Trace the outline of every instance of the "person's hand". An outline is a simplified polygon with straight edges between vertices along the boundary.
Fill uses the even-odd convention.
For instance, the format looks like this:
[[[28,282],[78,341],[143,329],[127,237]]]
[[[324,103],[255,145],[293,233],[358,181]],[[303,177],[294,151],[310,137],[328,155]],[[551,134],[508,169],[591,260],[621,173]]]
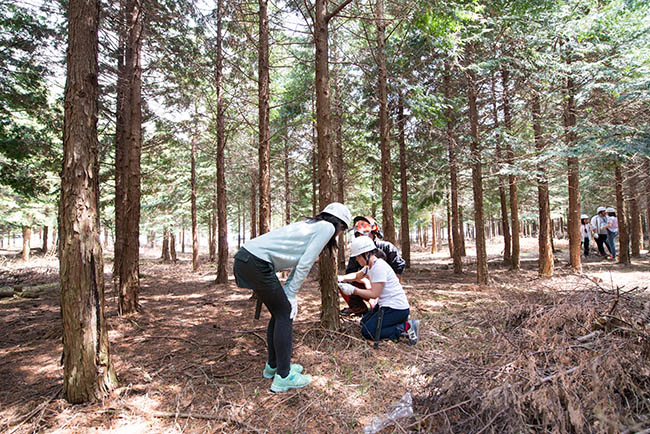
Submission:
[[[356,288],[352,285],[347,283],[339,283],[339,285],[338,285],[341,291],[346,295],[351,295],[354,293],[355,289]]]
[[[291,305],[290,319],[293,320],[296,318],[298,309],[297,300],[297,298],[292,298],[294,299],[289,299],[289,301]]]

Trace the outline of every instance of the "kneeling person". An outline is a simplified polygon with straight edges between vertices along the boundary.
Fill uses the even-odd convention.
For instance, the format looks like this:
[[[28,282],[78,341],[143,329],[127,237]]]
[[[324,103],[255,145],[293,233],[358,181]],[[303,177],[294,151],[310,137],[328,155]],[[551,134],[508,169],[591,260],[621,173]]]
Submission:
[[[367,299],[378,298],[378,302],[373,309],[363,316],[361,320],[362,334],[366,339],[374,339],[378,318],[378,313],[380,308],[384,310],[383,319],[381,326],[380,339],[392,339],[397,340],[402,336],[408,336],[410,345],[417,344],[419,320],[409,320],[410,307],[402,286],[394,271],[383,258],[383,254],[369,237],[361,236],[353,240],[350,247],[350,254],[363,268],[358,272],[339,276],[339,282],[353,282],[365,277],[370,279],[370,289],[363,289],[347,284],[340,285],[342,291],[348,295],[355,294]]]

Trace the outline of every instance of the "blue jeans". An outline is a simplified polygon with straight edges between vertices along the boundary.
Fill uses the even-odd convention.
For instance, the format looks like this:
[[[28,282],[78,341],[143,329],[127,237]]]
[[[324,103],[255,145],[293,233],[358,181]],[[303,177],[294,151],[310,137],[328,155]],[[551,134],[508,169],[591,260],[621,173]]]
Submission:
[[[618,234],[618,232],[613,232],[608,229],[607,232],[607,245],[614,259],[616,258],[616,253],[615,238]]]
[[[382,322],[382,326],[380,334],[380,339],[398,339],[404,330],[405,324],[409,317],[410,309],[399,310],[388,307],[383,307],[384,313]],[[361,319],[362,335],[368,339],[374,339],[378,318],[379,305],[378,304]]]

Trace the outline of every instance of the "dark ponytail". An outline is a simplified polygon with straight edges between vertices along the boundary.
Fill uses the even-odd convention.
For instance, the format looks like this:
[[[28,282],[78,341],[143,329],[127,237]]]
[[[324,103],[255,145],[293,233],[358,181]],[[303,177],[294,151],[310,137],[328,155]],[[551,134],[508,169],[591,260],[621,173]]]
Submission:
[[[325,221],[332,224],[335,228],[335,232],[331,239],[328,241],[327,245],[331,253],[334,248],[338,248],[337,239],[337,233],[340,231],[344,231],[347,229],[347,225],[343,221],[331,214],[324,212],[322,212],[314,217],[307,220],[307,223],[314,223],[320,221]]]

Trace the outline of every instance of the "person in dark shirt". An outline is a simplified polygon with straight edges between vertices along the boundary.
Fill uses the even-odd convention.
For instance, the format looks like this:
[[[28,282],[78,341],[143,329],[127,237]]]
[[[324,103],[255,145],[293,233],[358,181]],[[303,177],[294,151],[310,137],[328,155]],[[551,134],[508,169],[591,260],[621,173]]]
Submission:
[[[400,281],[406,264],[395,245],[387,241],[382,240],[383,234],[378,224],[374,218],[367,216],[356,216],[353,220],[354,237],[363,236],[368,236],[373,240],[379,251],[385,255],[384,260],[388,263],[395,273]],[[364,315],[368,310],[367,302],[373,307],[375,300],[367,300],[358,295],[347,295],[340,291],[341,295],[349,306],[340,313],[343,315]],[[362,267],[353,256],[351,257],[347,265],[345,274],[354,273],[361,270]],[[352,284],[362,289],[370,289],[370,284],[369,279],[365,278]]]

